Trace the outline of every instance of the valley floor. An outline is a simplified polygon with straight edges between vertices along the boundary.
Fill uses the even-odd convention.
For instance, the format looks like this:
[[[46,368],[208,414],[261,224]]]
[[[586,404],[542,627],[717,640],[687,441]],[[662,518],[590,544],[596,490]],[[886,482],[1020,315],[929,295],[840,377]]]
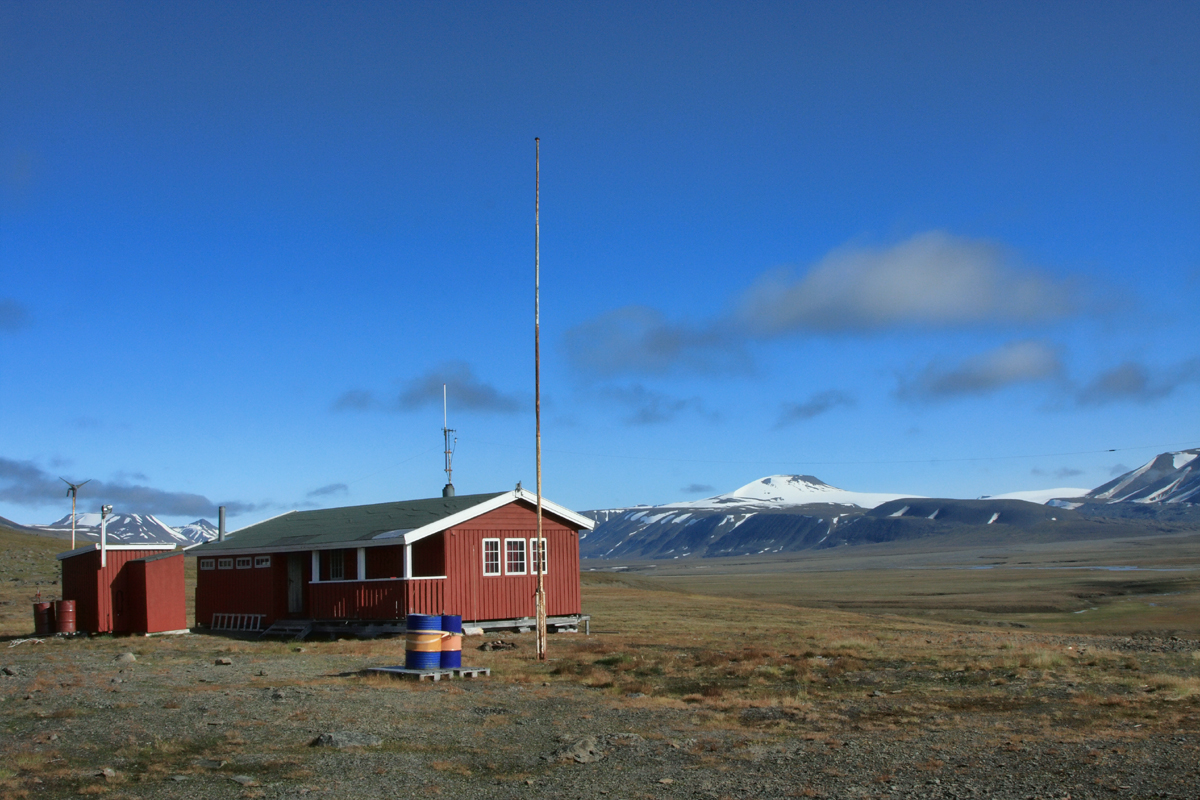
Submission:
[[[947,580],[940,570],[841,571],[841,597],[872,596],[871,583],[887,583],[937,615],[850,610],[777,601],[786,581],[741,564],[710,565],[759,588],[757,596],[735,597],[704,581],[686,586],[668,575],[585,574],[584,603],[593,616],[592,635],[553,635],[548,663],[532,659],[532,635],[504,636],[518,644],[514,651],[480,652],[480,639],[465,640],[464,664],[493,668],[492,678],[425,684],[361,676],[362,668],[402,662],[403,640],[283,642],[246,641],[207,635],[26,640],[31,621],[26,594],[52,588],[42,554],[13,552],[14,573],[0,589],[6,613],[0,617],[0,793],[7,797],[395,797],[764,798],[787,797],[1194,798],[1200,781],[1200,635],[1156,628],[1153,606],[1109,618],[1119,628],[1099,632],[1061,623],[1062,611],[1025,611],[1018,629],[1001,612],[972,610],[976,623],[943,619],[936,605]],[[323,732],[378,738],[346,748],[313,746]],[[981,594],[998,579],[993,569],[977,571]],[[1030,585],[1021,591],[1056,593],[1054,585]],[[791,586],[819,574],[796,570]],[[1119,604],[1123,594],[1088,602]]]

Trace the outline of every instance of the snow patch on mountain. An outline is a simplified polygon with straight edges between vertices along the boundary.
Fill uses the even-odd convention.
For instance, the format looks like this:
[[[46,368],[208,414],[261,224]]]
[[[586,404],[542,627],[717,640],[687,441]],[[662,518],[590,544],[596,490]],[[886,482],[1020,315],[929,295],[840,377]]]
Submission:
[[[1086,496],[1091,490],[1086,488],[1058,488],[1054,489],[1019,491],[983,496],[978,499],[1009,499],[1022,500],[1043,505],[1048,504],[1053,500],[1067,498],[1078,498]]]
[[[915,496],[905,494],[856,492],[840,489],[809,475],[772,475],[745,485],[731,492],[700,500],[670,504],[674,508],[715,509],[732,505],[762,505],[768,507],[777,507],[822,504],[846,505],[869,509],[892,500]]]

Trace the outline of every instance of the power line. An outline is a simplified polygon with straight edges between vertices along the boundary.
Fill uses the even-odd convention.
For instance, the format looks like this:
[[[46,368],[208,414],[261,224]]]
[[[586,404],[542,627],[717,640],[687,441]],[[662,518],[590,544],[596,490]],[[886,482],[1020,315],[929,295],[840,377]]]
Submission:
[[[957,463],[1003,460],[1050,458],[1170,448],[1189,449],[1200,445],[1200,442],[1171,443],[1067,452],[961,457],[932,457],[913,459],[838,460],[832,461],[754,459],[750,460],[685,458],[678,457],[599,453],[545,448],[546,452],[564,455],[631,460],[707,464],[818,466],[824,466]],[[478,441],[479,444],[508,449],[523,449],[522,446],[483,441]]]

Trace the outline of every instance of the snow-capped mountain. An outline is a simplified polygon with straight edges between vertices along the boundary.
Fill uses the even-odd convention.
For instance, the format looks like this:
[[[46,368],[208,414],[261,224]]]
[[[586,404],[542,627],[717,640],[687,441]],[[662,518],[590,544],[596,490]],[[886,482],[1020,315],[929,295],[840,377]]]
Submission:
[[[187,546],[196,542],[151,515],[117,513],[109,516],[106,528],[106,536],[111,543],[129,544],[172,543]],[[82,513],[76,515],[75,535],[78,540],[96,542],[100,541],[100,513]],[[47,525],[28,526],[38,531],[58,536],[71,536],[71,515],[69,514]]]
[[[774,475],[765,477],[741,487],[732,492],[696,501],[676,503],[669,507],[692,508],[719,508],[733,506],[761,506],[774,508],[820,504],[855,506],[864,509],[870,509],[888,501],[917,495],[854,492],[834,487],[812,476],[804,475]]]
[[[841,489],[808,475],[770,475],[732,491],[700,500],[650,506],[582,512],[599,523],[593,532],[581,536],[581,554],[584,558],[718,556],[776,552],[830,546],[845,542],[834,532],[843,529],[847,522],[882,504],[914,495],[857,492]]]
[[[580,552],[583,558],[671,558],[758,555],[957,533],[989,540],[1014,535],[1052,537],[1111,535],[1117,528],[1101,529],[1094,520],[1099,517],[1127,519],[1160,516],[1163,502],[1182,512],[1192,509],[1187,501],[1200,493],[1200,449],[1162,455],[1143,467],[1097,489],[1069,488],[1016,492],[970,500],[926,498],[912,494],[855,492],[838,488],[808,475],[771,475],[727,493],[695,501],[582,512],[599,523],[592,532],[581,535]],[[1135,515],[1130,500],[1139,504]],[[1179,522],[1175,513],[1167,522]]]
[[[1164,453],[1159,455],[1139,468],[1126,473],[1086,494],[1088,500],[1109,504],[1132,502],[1145,504],[1158,503],[1185,503],[1200,502],[1200,462],[1196,461],[1200,453],[1200,448]]]
[[[215,540],[218,535],[218,528],[212,523],[206,519],[200,519],[175,529],[179,534],[185,537],[194,543],[200,543]]]

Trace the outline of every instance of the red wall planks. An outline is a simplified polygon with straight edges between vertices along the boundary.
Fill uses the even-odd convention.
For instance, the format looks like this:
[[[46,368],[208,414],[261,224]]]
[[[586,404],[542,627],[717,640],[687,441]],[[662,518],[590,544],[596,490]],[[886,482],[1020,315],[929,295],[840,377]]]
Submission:
[[[462,614],[465,620],[509,619],[535,616],[536,574],[532,573],[531,549],[526,546],[527,570],[525,575],[505,575],[504,539],[519,538],[528,541],[536,537],[536,511],[525,503],[513,503],[446,531],[448,576],[446,613]],[[543,531],[547,544],[547,571],[545,578],[548,615],[555,616],[580,613],[578,535],[574,528],[566,526],[556,518],[544,514]],[[501,575],[483,575],[483,541],[486,537],[501,539]]]
[[[294,554],[274,553],[269,568],[237,569],[199,569],[196,593],[196,624],[210,625],[214,613],[263,614],[265,625],[286,616],[316,619],[394,619],[398,613],[461,614],[466,621],[534,617],[537,576],[532,571],[530,540],[536,538],[536,514],[533,505],[519,500],[480,516],[462,525],[429,536],[413,544],[414,576],[446,575],[445,580],[379,580],[403,577],[403,547],[400,543],[366,548],[366,582],[356,580],[357,553],[353,547],[335,551],[345,562],[344,581],[328,581],[327,566],[331,551],[322,551],[321,583],[312,583],[311,551],[303,552],[304,611],[288,614],[288,561]],[[557,616],[581,613],[578,534],[577,529],[546,513],[543,526],[548,554],[546,581],[548,615]],[[526,569],[523,575],[506,575],[502,558],[501,575],[483,575],[483,539],[520,539],[526,543]]]
[[[148,633],[183,630],[187,628],[184,567],[184,554],[180,552],[164,558],[146,558],[129,561],[126,567],[128,574],[126,588],[130,603],[130,630]]]
[[[163,554],[162,550],[124,550],[108,549],[106,556],[106,565],[102,567],[99,549],[62,559],[63,598],[76,601],[77,630],[94,633],[109,632],[145,632],[145,608],[158,606],[181,607],[185,601],[182,563],[179,559],[178,582],[154,579],[151,583],[130,581],[138,567],[131,568],[132,561]],[[186,628],[186,617],[184,623],[168,630]]]

